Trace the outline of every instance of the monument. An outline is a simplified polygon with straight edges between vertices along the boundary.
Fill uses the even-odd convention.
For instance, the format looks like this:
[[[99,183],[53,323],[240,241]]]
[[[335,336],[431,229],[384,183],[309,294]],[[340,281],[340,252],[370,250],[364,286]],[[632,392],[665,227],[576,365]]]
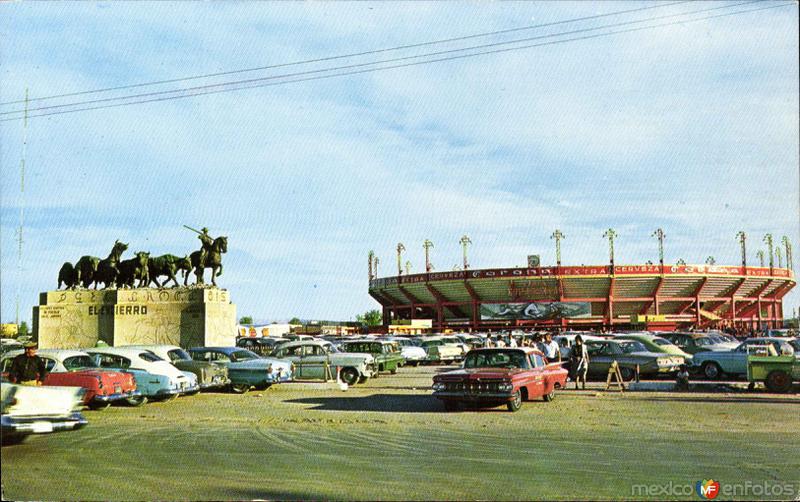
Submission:
[[[177,254],[152,257],[147,252],[136,252],[134,259],[122,260],[121,255],[128,247],[117,240],[108,259],[102,260],[90,256],[82,257],[74,267],[68,262],[63,265],[59,275],[58,288],[64,283],[67,289],[41,293],[38,306],[33,307],[33,332],[41,348],[82,348],[94,346],[100,341],[112,346],[142,344],[171,344],[186,348],[198,346],[230,346],[234,344],[237,331],[236,307],[231,301],[229,292],[216,286],[216,277],[222,274],[221,254],[227,252],[227,237],[211,239],[205,227],[202,232],[198,232],[203,248],[182,259]],[[159,285],[158,276],[166,275],[176,286],[151,288],[150,283]],[[212,286],[206,287],[203,280],[204,268],[212,268]],[[189,273],[194,270],[196,285],[186,286]],[[183,270],[184,286],[180,287],[174,275]],[[105,289],[97,289],[101,282]]]

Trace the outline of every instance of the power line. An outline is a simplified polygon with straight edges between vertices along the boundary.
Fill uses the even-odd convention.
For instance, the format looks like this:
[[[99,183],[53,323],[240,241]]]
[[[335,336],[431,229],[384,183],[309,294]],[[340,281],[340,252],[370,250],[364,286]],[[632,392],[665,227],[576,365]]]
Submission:
[[[278,75],[210,84],[180,89],[167,90],[74,102],[70,103],[35,107],[28,110],[32,112],[65,108],[89,104],[104,103],[172,94],[176,94],[215,88],[294,77],[355,68],[361,68],[374,65],[436,56],[453,53],[511,44],[588,32],[663,19],[667,19],[717,10],[730,8],[755,3],[761,0],[749,0],[744,2],[698,10],[652,17],[639,20],[627,21],[600,26],[538,36],[441,51],[355,64],[332,67]],[[0,112],[0,116],[9,115],[20,113],[19,109],[10,111]],[[41,116],[45,114],[36,114],[35,116]]]
[[[553,22],[463,36],[373,50],[347,54],[251,68],[204,74],[194,76],[147,82],[106,88],[31,98],[27,102],[39,101],[81,95],[98,93],[193,80],[207,78],[293,66],[382,53],[407,49],[479,38],[572,23],[637,12],[661,8],[686,3],[691,0],[684,0],[674,2],[643,7]],[[0,105],[16,104],[24,102],[24,100],[1,102]]]
[[[598,38],[624,33],[628,33],[729,16],[793,5],[795,3],[785,3],[709,16],[670,22],[591,35],[522,46],[498,49],[435,59],[338,73],[273,82],[264,83],[265,78],[248,81],[232,82],[224,85],[230,85],[246,83],[253,83],[253,85],[241,85],[237,87],[212,90],[207,90],[176,96],[167,96],[122,103],[117,103],[36,114],[28,117],[38,117],[117,107],[138,104],[164,101],[176,99],[248,89],[265,87],[345,76],[420,65],[455,60],[489,54],[493,54],[576,41]],[[88,104],[108,100],[96,100],[87,102],[62,106],[76,106],[80,104]],[[17,117],[0,119],[0,122],[20,119]],[[189,89],[170,92],[186,92],[202,88]],[[132,99],[138,96],[129,96],[121,99]],[[325,71],[332,71],[338,68],[330,68]],[[206,89],[211,86],[201,86]],[[370,63],[377,64],[382,62]]]

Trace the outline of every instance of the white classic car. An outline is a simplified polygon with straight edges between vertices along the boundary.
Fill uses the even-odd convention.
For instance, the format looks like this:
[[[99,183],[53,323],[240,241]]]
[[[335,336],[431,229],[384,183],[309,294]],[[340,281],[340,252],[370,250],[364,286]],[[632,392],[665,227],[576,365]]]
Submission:
[[[87,421],[78,409],[82,408],[84,388],[74,387],[26,386],[13,384],[4,381],[0,385],[0,392],[2,403],[1,435],[3,446],[21,442],[29,435],[78,429],[86,425]]]
[[[387,337],[385,340],[396,342],[400,345],[401,350],[401,354],[405,359],[407,364],[414,366],[416,366],[425,361],[427,356],[426,350],[413,343],[413,341],[404,337]]]
[[[159,345],[136,345],[120,346],[126,348],[132,348],[146,350],[151,352],[162,359],[170,363],[181,371],[191,372],[197,376],[199,387],[203,390],[226,388],[231,382],[228,376],[228,370],[225,366],[209,362],[193,360],[190,354],[180,347],[173,345],[161,344]]]
[[[163,400],[167,400],[177,397],[178,395],[199,392],[199,387],[196,375],[192,373],[179,370],[171,364],[147,350],[121,347],[92,347],[84,350],[94,357],[97,364],[103,368],[109,368],[120,369],[134,373],[138,389],[142,392],[143,397]]]
[[[294,362],[296,378],[326,379],[327,376],[335,376],[338,367],[341,379],[349,385],[364,381],[376,374],[375,360],[371,354],[359,353],[343,353],[331,343],[323,340],[306,340],[286,343],[280,346],[273,352],[272,357]],[[330,373],[326,376],[326,368]]]

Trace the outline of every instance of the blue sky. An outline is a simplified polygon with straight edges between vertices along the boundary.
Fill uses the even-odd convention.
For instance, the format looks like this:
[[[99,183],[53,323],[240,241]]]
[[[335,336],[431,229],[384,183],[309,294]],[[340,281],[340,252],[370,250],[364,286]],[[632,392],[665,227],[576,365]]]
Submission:
[[[267,320],[302,318],[347,319],[377,305],[367,294],[366,254],[372,248],[381,260],[380,276],[394,271],[396,243],[404,242],[413,271],[424,270],[422,241],[433,240],[432,260],[437,270],[449,270],[460,261],[459,236],[471,236],[470,262],[475,269],[523,265],[528,254],[541,254],[545,265],[555,262],[551,232],[558,227],[567,236],[562,246],[563,263],[606,263],[605,228],[617,229],[616,262],[639,263],[657,259],[656,227],[666,230],[666,260],[701,263],[711,254],[719,264],[739,264],[738,230],[747,231],[751,264],[766,232],[800,245],[798,138],[798,8],[792,6],[626,34],[373,73],[35,119],[29,122],[23,274],[17,272],[15,232],[19,216],[19,167],[23,138],[22,122],[0,122],[2,321],[13,321],[16,292],[20,292],[22,319],[28,319],[39,292],[55,288],[59,266],[87,254],[105,257],[116,237],[130,243],[132,251],[186,255],[200,242],[180,225],[205,226],[230,238],[220,285],[229,289],[240,314]],[[588,16],[649,5],[630,2],[452,3],[193,3],[15,3],[0,5],[0,101],[42,96],[304,60]],[[722,5],[718,3],[691,3],[630,15],[528,32],[526,36]],[[798,292],[786,297],[788,311],[798,306]]]

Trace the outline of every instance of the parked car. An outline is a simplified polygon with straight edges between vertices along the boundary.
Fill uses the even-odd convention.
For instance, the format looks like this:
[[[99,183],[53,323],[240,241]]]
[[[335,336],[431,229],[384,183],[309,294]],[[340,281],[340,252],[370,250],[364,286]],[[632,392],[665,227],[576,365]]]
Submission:
[[[128,371],[134,374],[136,380],[137,388],[141,393],[140,397],[128,399],[129,403],[133,405],[144,404],[148,399],[163,400],[173,399],[181,395],[195,392],[199,389],[196,376],[192,373],[181,371],[166,361],[146,350],[121,347],[93,347],[84,350],[94,357],[97,364],[101,367]]]
[[[193,360],[190,354],[180,347],[173,345],[140,345],[136,346],[124,346],[126,347],[147,350],[164,360],[169,362],[178,369],[182,371],[193,373],[197,378],[199,390],[206,390],[224,388],[230,384],[230,380],[228,376],[228,370],[225,366],[213,364],[209,362]]]
[[[79,387],[84,388],[83,403],[93,409],[104,409],[114,402],[136,399],[142,394],[137,389],[134,374],[127,372],[100,368],[89,354],[81,351],[61,349],[41,349],[37,354],[45,363],[48,373],[43,383],[47,386],[58,386]],[[0,369],[5,377],[14,358],[24,352],[20,351],[12,351],[5,354],[0,361]]]
[[[420,347],[426,351],[426,361],[433,363],[443,363],[448,364],[454,361],[459,361],[463,359],[464,353],[461,345],[456,345],[449,343],[441,337],[427,337],[420,340]]]
[[[673,332],[669,333],[661,333],[660,336],[672,342],[682,350],[689,354],[696,354],[700,352],[713,351],[729,351],[737,346],[739,342],[730,342],[716,336],[703,333],[690,333]]]
[[[645,376],[655,376],[661,374],[669,374],[676,373],[685,360],[682,356],[670,355],[648,351],[640,342],[629,340],[615,340],[591,340],[586,343],[589,358],[588,375],[596,377],[606,377],[613,361],[617,361],[623,380],[630,381],[635,377],[637,364],[639,368],[639,374]]]
[[[264,358],[253,352],[237,347],[198,347],[189,349],[189,353],[193,360],[208,362],[226,367],[230,381],[230,387],[233,392],[240,393],[247,392],[252,386],[260,390],[264,390],[275,384],[292,381],[294,377],[294,369],[292,364],[275,358]]]
[[[275,337],[239,337],[236,341],[236,346],[242,348],[249,350],[264,357],[269,357],[277,345],[288,340]]]
[[[23,344],[16,340],[12,339],[2,338],[4,339],[0,339],[0,356],[10,351],[21,350],[24,348]]]
[[[548,402],[554,399],[556,390],[566,385],[567,371],[558,364],[546,364],[541,352],[532,348],[524,348],[474,349],[467,354],[462,369],[446,372],[434,376],[433,383],[434,396],[443,401],[447,411],[456,410],[461,403],[482,406],[497,406],[505,403],[510,411],[517,411],[521,406],[523,401],[541,398]]]
[[[22,442],[28,435],[74,430],[84,427],[88,423],[79,410],[83,403],[84,388],[78,387],[25,386],[3,381],[0,385],[0,400],[1,404],[0,433],[3,446]]]
[[[470,349],[478,348],[482,348],[484,345],[484,339],[478,336],[467,334],[455,334],[453,336],[463,343],[467,345]]]
[[[628,333],[615,336],[614,340],[631,340],[640,342],[649,352],[661,353],[675,355],[683,357],[687,361],[692,360],[692,355],[685,352],[667,339],[647,333]]]
[[[388,337],[384,340],[395,342],[400,346],[401,355],[409,365],[416,366],[427,359],[427,354],[424,349],[414,344],[412,340],[402,337]]]
[[[399,349],[399,345],[395,342],[384,340],[358,340],[343,342],[339,345],[339,349],[343,352],[348,353],[362,353],[371,354],[374,358],[377,372],[389,372],[394,375],[397,371],[397,368],[403,365],[405,361]]]
[[[742,377],[747,375],[747,365],[748,347],[756,345],[771,345],[774,349],[776,354],[780,354],[784,343],[791,345],[792,339],[775,337],[758,337],[756,338],[748,338],[733,349],[725,351],[702,352],[695,355],[692,362],[692,370],[701,374],[705,377],[712,380],[717,379],[724,375],[735,377]],[[800,357],[800,353],[795,353],[795,357]]]
[[[329,342],[321,340],[306,340],[287,343],[277,348],[272,356],[294,363],[297,378],[326,379],[326,366],[331,373],[330,376],[335,376],[338,367],[341,379],[350,385],[365,381],[376,374],[375,358],[370,354],[364,353],[346,353],[341,351]]]

